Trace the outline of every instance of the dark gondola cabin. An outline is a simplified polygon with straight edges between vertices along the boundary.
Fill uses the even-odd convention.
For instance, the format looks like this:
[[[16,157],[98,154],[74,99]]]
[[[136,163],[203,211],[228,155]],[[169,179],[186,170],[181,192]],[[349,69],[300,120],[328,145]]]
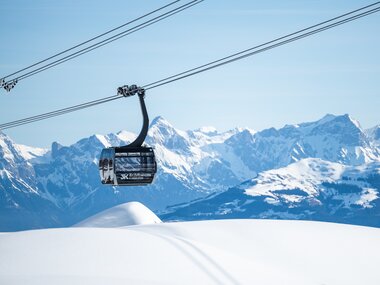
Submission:
[[[100,176],[103,184],[121,185],[144,185],[152,183],[155,174],[157,169],[153,149],[149,147],[113,147],[111,148],[107,148],[102,151],[99,163]]]
[[[139,96],[143,117],[143,127],[138,137],[133,142],[128,145],[119,147],[112,147],[103,149],[99,161],[99,168],[101,180],[103,184],[122,186],[141,186],[152,183],[157,169],[154,152],[152,148],[142,146],[148,132],[149,120],[144,100],[145,90],[134,85],[129,86],[125,85],[125,86],[118,88],[118,94],[127,97],[137,94]]]

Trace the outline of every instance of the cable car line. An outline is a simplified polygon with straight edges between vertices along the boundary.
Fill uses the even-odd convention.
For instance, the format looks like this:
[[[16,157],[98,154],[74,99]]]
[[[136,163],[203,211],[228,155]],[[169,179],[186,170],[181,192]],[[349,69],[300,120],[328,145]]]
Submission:
[[[122,32],[119,33],[87,47],[59,59],[40,67],[25,73],[12,80],[8,80],[5,84],[9,84],[16,83],[21,80],[36,74],[67,61],[93,50],[112,42],[125,36],[133,33],[160,21],[176,14],[195,5],[204,1],[205,0],[194,0],[158,16]]]
[[[19,126],[46,119],[62,115],[76,111],[91,107],[119,99],[124,98],[117,95],[115,96],[111,96],[104,98],[77,105],[42,114],[40,115],[34,116],[4,124],[1,125],[0,130],[12,128]]]
[[[51,62],[32,70],[25,73],[15,78],[2,83],[2,87],[8,91],[10,91],[19,81],[41,72],[51,68],[72,59],[103,46],[128,35],[138,31],[153,24],[161,21],[178,13],[187,9],[204,1],[205,0],[193,0],[153,18],[135,26],[119,33],[95,43],[89,46]],[[23,71],[28,69],[55,57],[62,54],[75,48],[74,47],[67,50],[26,68],[21,70]],[[94,38],[76,46],[77,47],[89,42],[102,36],[98,36]],[[168,6],[178,1],[169,4],[148,14],[149,15]],[[20,71],[13,73],[14,75],[22,71]],[[2,79],[12,76],[10,75],[2,78]],[[138,21],[136,20],[130,22]],[[144,17],[145,15],[140,17]],[[112,30],[116,30],[116,28]]]
[[[277,39],[234,54],[223,58],[177,74],[155,82],[142,86],[146,90],[152,89],[188,77],[233,62],[283,45],[332,28],[380,11],[380,6],[343,19],[339,21],[330,23],[333,19],[322,22],[331,24],[320,27],[323,23],[321,23],[310,27]],[[37,121],[65,114],[94,106],[118,99],[125,98],[122,96],[116,95],[92,101],[46,113],[2,124],[0,124],[0,130],[11,128]],[[346,15],[350,15],[356,11],[363,10],[364,8],[359,9],[335,18],[334,19],[340,19]],[[380,3],[379,1],[374,4],[370,5],[371,7]],[[312,30],[312,27],[319,27],[319,28]],[[304,34],[300,32],[304,30]],[[259,50],[258,47],[262,47]]]
[[[205,0],[197,0],[191,2],[196,2],[181,8],[173,12],[171,11],[166,15],[162,17],[162,15],[157,19],[151,22],[150,23],[151,19],[147,22],[130,29],[122,33],[123,34],[111,39],[107,39],[99,43],[95,44],[91,46],[60,59],[49,64],[41,67],[33,71],[27,73],[17,78],[17,82],[18,81],[22,80],[39,73],[70,60],[94,50],[110,43],[128,35],[138,31],[144,28],[154,24],[187,9],[204,1]],[[10,80],[5,83],[11,82]]]
[[[172,76],[170,76],[152,83],[146,85],[143,87],[147,90],[151,88],[148,87],[162,82],[173,78],[208,66],[240,55],[255,49],[268,45],[281,40],[312,29],[331,22],[347,16],[369,8],[378,5],[380,1],[375,3],[374,3],[358,9],[352,11],[344,14],[322,22],[300,30],[286,35],[256,46],[239,52],[233,54],[225,57],[194,68],[185,71]],[[378,7],[374,9],[377,10],[371,13],[377,12]]]
[[[254,51],[244,54],[245,52],[253,50],[258,47],[267,45],[263,44],[246,50],[224,58],[229,60],[223,62],[223,59],[217,60],[209,63],[180,73],[166,78],[144,86],[145,90],[148,90],[171,83],[197,74],[206,71],[228,64],[262,52],[275,48],[312,35],[332,28],[343,24],[360,18],[380,11],[380,7],[351,17],[318,29],[283,41],[275,44],[270,45]],[[239,56],[234,58],[237,54]],[[211,66],[211,64],[215,64]],[[205,67],[202,69],[200,68]]]
[[[180,1],[181,0],[176,0],[166,5],[152,11],[139,17],[121,25],[105,32],[90,39],[80,43],[72,47],[62,51],[47,58],[28,66],[22,69],[7,75],[1,79],[5,79],[16,74],[17,74],[30,68],[45,62],[58,56],[68,52],[76,48],[84,45],[99,38],[104,36],[117,30],[121,28],[131,24],[135,22],[153,14],[174,4]]]
[[[116,40],[126,36],[158,22],[176,14],[195,5],[200,3],[205,0],[194,0],[154,18],[127,30],[119,33],[109,38],[103,40],[90,46],[75,52],[75,53],[71,54],[60,59],[52,62],[44,66],[38,68],[34,70],[28,72],[16,78],[17,81],[19,81],[36,74],[55,66],[84,54],[88,52],[110,43]],[[5,83],[11,82],[11,80]]]

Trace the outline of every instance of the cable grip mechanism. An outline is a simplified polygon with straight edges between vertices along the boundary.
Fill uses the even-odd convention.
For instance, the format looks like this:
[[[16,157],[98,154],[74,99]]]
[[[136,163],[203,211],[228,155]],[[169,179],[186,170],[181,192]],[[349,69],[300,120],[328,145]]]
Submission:
[[[120,96],[128,97],[136,95],[136,94],[140,96],[141,95],[145,95],[145,91],[144,88],[140,87],[136,86],[138,85],[133,85],[127,86],[129,85],[125,85],[123,86],[118,88],[117,91],[117,95],[122,95]]]
[[[11,81],[5,82],[4,78],[0,79],[0,87],[5,89],[8,92],[12,89],[14,88],[18,81],[18,79],[15,79]]]

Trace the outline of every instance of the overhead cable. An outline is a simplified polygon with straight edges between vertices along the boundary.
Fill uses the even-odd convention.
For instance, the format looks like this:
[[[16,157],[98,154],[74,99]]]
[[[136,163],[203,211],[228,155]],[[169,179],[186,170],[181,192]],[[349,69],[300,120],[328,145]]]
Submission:
[[[30,68],[45,62],[56,57],[86,44],[97,39],[124,27],[144,18],[153,14],[174,4],[180,1],[181,0],[176,0],[166,5],[152,11],[133,20],[127,22],[119,26],[114,28],[94,37],[87,40],[67,49],[53,55],[47,58],[37,62],[33,64],[5,76],[1,79],[5,79],[16,74],[17,74]]]
[[[8,91],[14,87],[19,81],[34,75],[58,65],[96,49],[140,30],[174,15],[204,1],[205,0],[192,0],[180,6],[159,15],[135,26],[104,39],[82,49],[76,51],[58,59],[24,73],[18,76],[3,82],[2,87]],[[61,55],[62,55],[96,39],[98,39],[103,36],[136,21],[153,14],[181,0],[179,0],[168,4],[147,14],[111,30],[75,46],[41,61],[4,77],[2,79],[6,78],[39,65]]]
[[[356,13],[380,4],[380,1],[375,3],[355,10],[333,18],[311,26],[275,39],[244,50],[211,62],[185,71],[145,85],[144,88],[147,90],[163,85],[206,71],[247,57],[297,40],[323,31],[357,19],[377,12],[379,11],[380,7],[374,8],[364,12],[357,14]],[[355,15],[347,18],[343,18],[353,14]],[[339,21],[335,20],[343,19]],[[329,23],[332,24],[325,25]]]
[[[106,45],[121,38],[136,32],[144,28],[163,20],[204,1],[205,0],[196,0],[182,6],[175,9],[136,26],[112,37],[104,40],[100,42],[86,48],[64,57],[49,64],[27,73],[17,78],[18,81],[22,80],[39,73],[70,60]]]
[[[373,7],[379,4],[380,2],[376,2],[376,3],[356,10],[334,18],[312,26],[273,40],[225,57],[211,62],[165,78],[146,85],[142,86],[145,90],[153,89],[197,74],[203,72],[210,70],[259,53],[287,44],[295,41],[332,28],[369,15],[380,11],[380,7],[376,7],[368,10],[369,7]],[[14,121],[0,125],[0,129],[6,129],[15,127],[41,120],[65,114],[111,101],[123,98],[122,96],[115,95],[66,108],[43,114]],[[356,12],[363,11],[360,13]]]

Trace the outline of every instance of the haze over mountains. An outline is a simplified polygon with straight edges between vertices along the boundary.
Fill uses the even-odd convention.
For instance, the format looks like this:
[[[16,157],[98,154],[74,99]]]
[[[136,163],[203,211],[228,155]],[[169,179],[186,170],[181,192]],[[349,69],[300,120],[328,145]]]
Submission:
[[[189,131],[178,130],[162,117],[155,118],[151,124],[146,143],[154,147],[158,164],[157,177],[152,185],[145,187],[111,187],[101,185],[97,165],[100,152],[103,147],[123,145],[133,140],[134,134],[124,131],[115,134],[95,135],[85,138],[70,146],[63,146],[56,142],[47,150],[17,145],[5,133],[0,133],[0,231],[72,225],[91,215],[121,203],[136,201],[143,203],[153,210],[161,212],[164,219],[178,219],[183,220],[217,218],[246,218],[250,217],[271,218],[313,219],[379,226],[380,156],[380,125],[365,131],[348,115],[337,116],[327,115],[318,121],[286,126],[280,129],[271,128],[259,132],[238,128],[219,134],[213,127]],[[180,206],[165,208],[178,203],[185,203]]]

